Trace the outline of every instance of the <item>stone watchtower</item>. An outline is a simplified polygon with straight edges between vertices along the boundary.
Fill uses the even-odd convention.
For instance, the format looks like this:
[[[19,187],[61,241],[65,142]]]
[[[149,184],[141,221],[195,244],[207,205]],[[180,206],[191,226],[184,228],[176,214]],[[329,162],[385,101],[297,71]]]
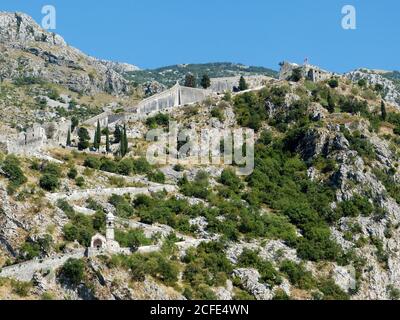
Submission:
[[[115,239],[114,226],[115,228],[115,218],[113,214],[112,213],[108,213],[106,216],[106,238],[107,242],[113,242]]]

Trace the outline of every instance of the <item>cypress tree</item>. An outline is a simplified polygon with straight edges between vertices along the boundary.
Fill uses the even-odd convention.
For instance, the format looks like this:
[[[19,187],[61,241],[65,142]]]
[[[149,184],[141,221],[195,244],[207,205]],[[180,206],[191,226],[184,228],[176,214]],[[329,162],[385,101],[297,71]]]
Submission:
[[[94,137],[94,142],[93,144],[94,148],[98,150],[100,148],[101,140],[101,132],[100,123],[98,120],[97,125],[97,126]]]
[[[203,76],[201,80],[201,86],[205,89],[209,88],[211,86],[211,82],[210,77],[206,74],[204,75]]]
[[[239,81],[239,88],[238,86],[239,91],[243,91],[248,89],[248,86],[243,76],[242,75]]]
[[[121,135],[120,144],[120,156],[123,157],[127,154],[128,145],[126,131],[126,126],[124,125]]]
[[[116,125],[114,133],[114,143],[120,143],[121,139],[121,135],[122,135],[120,126],[118,125]]]
[[[69,147],[71,146],[71,129],[68,130],[66,145]]]
[[[126,127],[124,124],[124,130],[123,134],[124,140],[123,138],[124,144],[124,157],[128,152],[128,141],[127,136]]]
[[[384,122],[385,120],[386,122],[387,116],[386,106],[383,100],[381,102],[381,118]]]
[[[109,131],[107,127],[106,134],[106,151],[107,153],[111,152],[109,137]]]

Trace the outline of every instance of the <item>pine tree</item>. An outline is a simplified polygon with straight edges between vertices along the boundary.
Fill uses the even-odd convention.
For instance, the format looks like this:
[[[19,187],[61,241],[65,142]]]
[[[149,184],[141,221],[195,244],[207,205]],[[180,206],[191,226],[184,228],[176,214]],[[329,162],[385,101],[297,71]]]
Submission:
[[[387,116],[386,106],[383,100],[381,102],[381,118],[384,122],[385,120],[386,122]]]
[[[248,85],[247,85],[246,81],[242,75],[239,81],[239,88],[238,86],[239,91],[243,91],[248,89]]]
[[[69,147],[71,146],[71,129],[68,130],[66,145]]]
[[[210,77],[206,74],[204,75],[203,76],[201,80],[201,86],[205,89],[209,88],[211,86],[211,82]]]
[[[109,131],[107,127],[106,134],[106,151],[107,153],[111,152],[110,144],[109,135]]]

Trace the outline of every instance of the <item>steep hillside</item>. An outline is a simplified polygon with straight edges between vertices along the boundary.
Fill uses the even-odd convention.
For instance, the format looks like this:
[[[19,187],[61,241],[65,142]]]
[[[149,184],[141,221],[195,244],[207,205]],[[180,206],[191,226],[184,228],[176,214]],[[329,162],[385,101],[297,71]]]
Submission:
[[[361,69],[338,75],[307,66],[290,69],[292,73],[280,80],[268,69],[224,63],[173,66],[151,71],[135,71],[136,67],[94,59],[67,45],[61,37],[41,30],[27,15],[0,13],[0,295],[0,299],[118,299],[293,300],[400,299],[400,95],[397,85],[397,74]],[[150,91],[158,91],[156,80],[168,87],[190,72],[197,76],[268,75],[274,77],[234,78],[234,87],[223,78],[223,91],[176,87],[144,101],[141,109],[136,107],[144,92],[130,85],[131,81],[141,83]],[[229,133],[242,128],[253,130],[255,139],[232,143]],[[244,140],[240,131],[235,139]]]
[[[77,151],[77,140],[68,148],[52,148],[47,151],[51,161],[25,157],[1,156],[2,224],[9,227],[1,229],[3,275],[24,276],[17,281],[3,280],[1,294],[4,299],[24,294],[27,298],[120,299],[273,299],[394,299],[399,296],[400,280],[398,263],[400,204],[397,185],[398,181],[400,115],[395,106],[388,103],[382,107],[379,88],[340,77],[335,81],[313,83],[302,79],[298,83],[274,80],[261,90],[214,97],[202,103],[184,107],[146,119],[125,123],[129,147],[125,157]],[[144,137],[150,129],[159,128],[165,134],[169,120],[175,120],[192,138],[206,128],[223,129],[250,127],[256,131],[255,167],[250,176],[242,177],[236,176],[237,165],[195,165],[190,163],[161,165],[150,165],[145,158],[149,143]],[[131,255],[113,255],[84,257],[83,252],[96,232],[104,232],[104,212],[112,212],[117,218],[116,239],[123,247],[135,248]],[[37,257],[55,268],[49,273],[36,271],[31,259]],[[111,150],[117,154],[122,145],[117,139],[122,137],[112,130],[109,136]],[[12,265],[26,261],[25,272],[14,272]],[[71,265],[82,273],[72,278],[69,272]],[[63,265],[57,262],[72,256],[76,258]],[[105,143],[108,132],[102,131],[101,145]],[[32,276],[34,282],[26,283]]]

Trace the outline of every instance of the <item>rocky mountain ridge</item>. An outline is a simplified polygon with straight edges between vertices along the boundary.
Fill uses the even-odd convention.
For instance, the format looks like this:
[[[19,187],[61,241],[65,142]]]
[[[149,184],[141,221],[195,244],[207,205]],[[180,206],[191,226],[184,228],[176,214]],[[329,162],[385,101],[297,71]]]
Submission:
[[[1,70],[0,78],[4,80],[9,79],[13,80],[18,79],[37,78],[62,85],[74,91],[89,94],[101,92],[106,92],[116,95],[129,94],[131,84],[122,76],[123,72],[138,70],[136,66],[97,59],[86,55],[77,49],[68,45],[62,37],[54,33],[50,33],[44,30],[28,15],[21,13],[10,13],[0,12],[0,43],[2,50],[0,57]]]

